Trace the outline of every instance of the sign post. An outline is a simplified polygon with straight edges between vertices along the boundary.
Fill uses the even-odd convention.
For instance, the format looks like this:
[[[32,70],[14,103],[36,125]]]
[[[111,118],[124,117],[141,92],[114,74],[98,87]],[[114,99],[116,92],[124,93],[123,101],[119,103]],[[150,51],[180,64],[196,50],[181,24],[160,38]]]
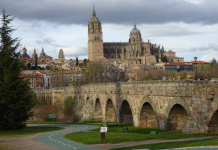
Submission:
[[[57,118],[56,117],[56,114],[50,114],[49,113],[48,118],[52,119],[52,121],[53,123],[53,119]]]
[[[81,117],[82,119],[83,115],[79,115],[80,121],[81,123]]]
[[[90,121],[91,119],[91,124],[94,119],[95,118],[89,118]]]
[[[100,130],[101,134],[101,138],[104,143],[106,139],[105,132],[107,132],[107,127],[101,127],[101,132]]]

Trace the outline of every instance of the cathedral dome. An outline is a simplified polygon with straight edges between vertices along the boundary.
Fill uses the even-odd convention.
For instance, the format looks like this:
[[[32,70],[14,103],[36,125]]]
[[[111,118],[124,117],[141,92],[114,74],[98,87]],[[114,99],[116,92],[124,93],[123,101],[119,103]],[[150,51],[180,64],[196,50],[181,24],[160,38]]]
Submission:
[[[130,33],[140,33],[140,30],[137,29],[135,24],[134,22],[134,27],[131,31]]]

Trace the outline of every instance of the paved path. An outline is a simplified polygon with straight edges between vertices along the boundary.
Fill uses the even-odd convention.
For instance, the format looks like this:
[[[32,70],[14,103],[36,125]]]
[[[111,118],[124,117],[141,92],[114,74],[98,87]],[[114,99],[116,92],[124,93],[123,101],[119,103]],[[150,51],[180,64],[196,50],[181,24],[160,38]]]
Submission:
[[[214,139],[218,138],[218,136],[210,136],[206,137],[201,137],[189,138],[183,139],[167,140],[150,140],[138,141],[126,142],[122,143],[110,144],[111,143],[107,144],[95,144],[89,146],[95,147],[101,149],[109,149],[116,148],[127,147],[139,145],[150,144],[158,143],[173,142],[191,141],[193,141],[197,139]]]
[[[74,129],[62,131],[60,131],[44,134],[43,134],[34,138],[36,140],[53,148],[57,150],[99,150],[99,148],[96,148],[88,145],[84,145],[67,139],[63,138],[63,136],[70,133],[79,132],[86,130],[89,130],[94,129],[99,127],[97,126],[92,125],[88,125],[68,124],[55,124],[53,125],[49,124],[49,126],[72,126],[77,127]],[[41,124],[36,124],[39,125]],[[44,123],[43,125],[45,125]]]

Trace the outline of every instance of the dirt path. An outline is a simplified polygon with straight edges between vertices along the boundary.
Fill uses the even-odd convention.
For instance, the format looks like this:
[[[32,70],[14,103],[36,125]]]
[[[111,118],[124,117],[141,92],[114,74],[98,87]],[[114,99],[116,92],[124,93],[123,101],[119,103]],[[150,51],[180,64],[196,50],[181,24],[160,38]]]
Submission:
[[[93,144],[89,146],[95,147],[101,149],[106,149],[104,150],[109,149],[116,148],[127,147],[139,145],[148,144],[160,143],[171,142],[176,142],[189,141],[193,141],[197,139],[214,139],[218,138],[218,136],[207,136],[209,137],[204,137],[188,138],[184,139],[168,140],[152,140],[136,141],[128,142],[113,144]]]
[[[41,133],[29,135],[19,136],[8,136],[0,137],[0,149],[9,150],[42,150],[54,150],[54,149],[42,143],[35,140],[34,139],[35,137],[50,132],[45,132]],[[58,125],[55,127],[61,127],[65,129],[61,130],[58,131],[61,131],[73,129],[76,127],[68,126],[58,126]],[[55,132],[57,131],[53,131],[51,132]]]

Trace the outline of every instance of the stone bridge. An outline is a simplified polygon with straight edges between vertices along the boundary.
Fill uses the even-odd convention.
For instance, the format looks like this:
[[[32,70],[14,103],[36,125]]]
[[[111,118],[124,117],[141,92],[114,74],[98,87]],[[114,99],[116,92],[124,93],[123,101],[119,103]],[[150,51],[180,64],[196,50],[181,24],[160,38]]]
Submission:
[[[76,107],[77,114],[83,114],[83,120],[87,120],[93,116],[95,120],[99,120],[111,122],[115,122],[118,124],[132,124],[136,127],[157,127],[162,130],[181,130],[185,133],[218,133],[218,82],[207,81],[144,81],[142,82],[112,83],[96,84],[90,84],[79,86],[74,86],[59,88],[55,88],[36,92],[38,98],[46,100],[50,97],[53,103],[62,103],[67,96],[75,96],[77,99],[77,109]]]

